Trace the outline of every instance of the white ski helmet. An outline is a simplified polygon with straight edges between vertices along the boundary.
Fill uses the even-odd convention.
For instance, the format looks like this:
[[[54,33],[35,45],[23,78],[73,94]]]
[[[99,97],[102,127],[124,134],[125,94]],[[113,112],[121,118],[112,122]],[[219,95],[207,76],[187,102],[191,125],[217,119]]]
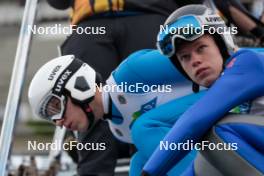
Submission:
[[[35,115],[40,117],[51,121],[61,119],[63,116],[66,104],[67,96],[70,96],[74,102],[82,104],[83,103],[89,103],[93,98],[95,94],[96,88],[96,71],[87,64],[76,58],[72,55],[66,55],[53,59],[42,66],[37,72],[34,76],[30,84],[29,89],[28,96],[31,107]]]
[[[193,41],[197,39],[205,34],[210,34],[214,39],[217,45],[224,60],[224,62],[234,53],[237,48],[233,41],[232,35],[231,34],[236,32],[226,26],[225,22],[216,12],[209,8],[204,5],[193,4],[182,7],[176,10],[168,17],[159,33],[157,37],[157,47],[162,54],[169,57],[175,66],[186,78],[191,80],[187,73],[183,69],[176,55],[177,47],[181,46],[181,41]],[[195,83],[193,83],[193,88],[194,92],[198,92],[199,86]]]
[[[162,54],[171,57],[175,54],[175,40],[180,39],[188,41],[192,41],[200,37],[206,33],[218,33],[223,43],[225,48],[220,49],[226,49],[229,55],[233,53],[236,48],[231,35],[231,33],[236,31],[227,31],[227,27],[224,20],[215,12],[209,8],[204,5],[192,4],[194,5],[188,5],[180,8],[176,10],[168,17],[160,31],[157,37],[157,47]]]

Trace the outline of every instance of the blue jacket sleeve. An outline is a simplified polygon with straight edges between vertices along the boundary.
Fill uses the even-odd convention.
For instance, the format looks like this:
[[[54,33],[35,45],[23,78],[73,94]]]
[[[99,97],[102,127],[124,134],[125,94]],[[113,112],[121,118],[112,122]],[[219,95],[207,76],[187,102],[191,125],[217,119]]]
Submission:
[[[166,141],[178,144],[187,142],[187,140],[193,140],[194,142],[198,142],[214,124],[230,110],[234,107],[246,101],[251,100],[264,95],[264,60],[263,55],[250,51],[244,51],[242,52],[237,52],[240,54],[235,54],[233,58],[229,63],[219,79],[216,81],[204,96],[181,116],[170,131],[163,140],[165,143]],[[154,153],[146,164],[143,170],[151,175],[164,175],[179,161],[190,151],[184,150],[162,150],[157,147]]]

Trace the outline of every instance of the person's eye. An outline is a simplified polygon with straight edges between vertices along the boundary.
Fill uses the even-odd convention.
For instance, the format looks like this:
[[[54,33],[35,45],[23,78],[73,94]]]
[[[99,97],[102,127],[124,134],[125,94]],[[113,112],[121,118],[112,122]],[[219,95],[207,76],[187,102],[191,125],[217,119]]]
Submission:
[[[189,54],[186,54],[179,56],[179,60],[182,62],[185,62],[190,60],[190,55]]]
[[[207,47],[207,45],[201,45],[197,48],[197,52],[200,53],[204,51]]]

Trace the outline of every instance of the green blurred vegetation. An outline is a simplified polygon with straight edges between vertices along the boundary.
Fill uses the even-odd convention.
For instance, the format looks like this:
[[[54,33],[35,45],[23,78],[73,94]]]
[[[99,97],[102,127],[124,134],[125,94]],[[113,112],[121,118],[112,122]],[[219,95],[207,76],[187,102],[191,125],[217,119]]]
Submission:
[[[52,136],[54,132],[55,128],[55,124],[54,126],[52,123],[44,121],[40,121],[30,120],[26,122],[26,126],[30,128],[33,132],[34,134],[39,135],[43,135],[47,136],[48,135]]]

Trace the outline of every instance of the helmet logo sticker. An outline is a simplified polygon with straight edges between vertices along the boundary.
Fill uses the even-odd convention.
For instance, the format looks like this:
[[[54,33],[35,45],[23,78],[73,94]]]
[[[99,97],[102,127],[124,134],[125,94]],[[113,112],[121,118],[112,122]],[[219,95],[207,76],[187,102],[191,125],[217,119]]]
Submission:
[[[221,17],[205,17],[206,21],[211,23],[212,22],[219,22],[223,21]]]
[[[52,71],[48,78],[48,80],[52,81],[54,78],[56,74],[59,70],[61,67],[61,65],[57,65]]]
[[[62,88],[62,86],[66,83],[64,83],[72,73],[72,71],[68,70],[66,70],[60,78],[55,86],[55,91],[57,92],[61,92]]]

